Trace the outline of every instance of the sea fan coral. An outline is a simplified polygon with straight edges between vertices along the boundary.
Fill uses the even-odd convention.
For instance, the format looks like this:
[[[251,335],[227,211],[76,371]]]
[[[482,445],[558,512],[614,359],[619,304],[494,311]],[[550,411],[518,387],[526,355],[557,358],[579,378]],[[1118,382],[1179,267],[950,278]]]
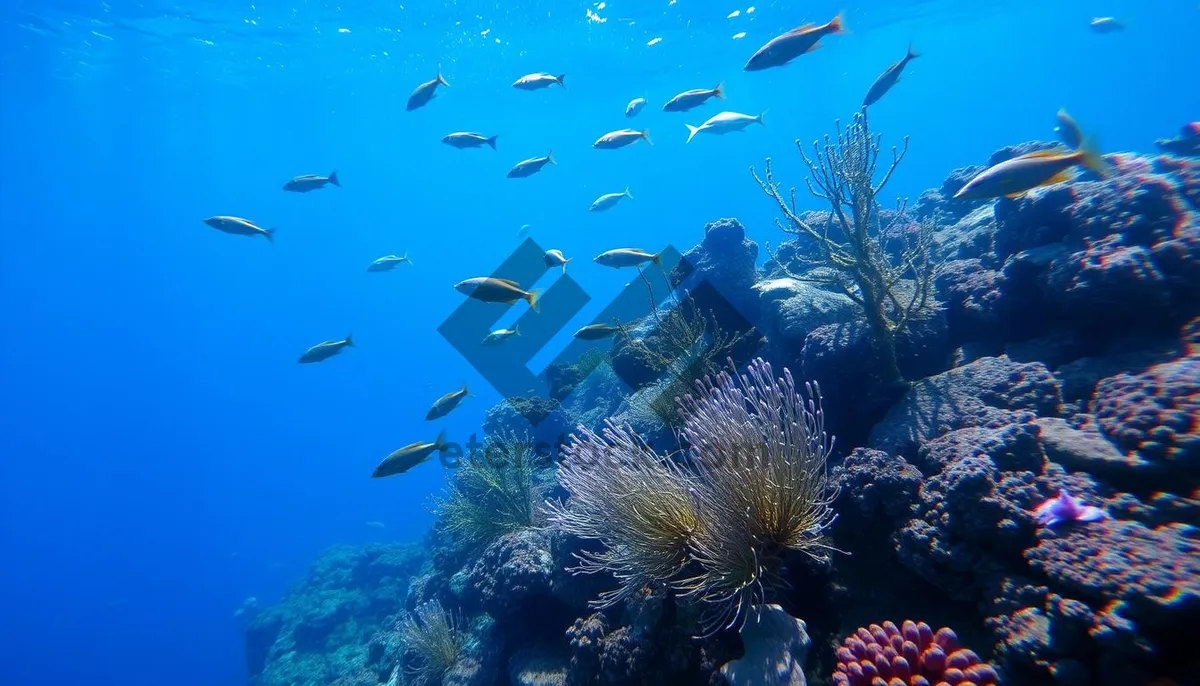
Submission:
[[[900,628],[890,621],[861,628],[845,639],[837,651],[837,666],[831,681],[837,686],[945,686],[952,684],[959,686],[989,686],[999,683],[998,675],[991,665],[982,661],[973,651],[961,647],[955,634],[950,628],[941,628],[936,633],[925,623],[905,620]]]

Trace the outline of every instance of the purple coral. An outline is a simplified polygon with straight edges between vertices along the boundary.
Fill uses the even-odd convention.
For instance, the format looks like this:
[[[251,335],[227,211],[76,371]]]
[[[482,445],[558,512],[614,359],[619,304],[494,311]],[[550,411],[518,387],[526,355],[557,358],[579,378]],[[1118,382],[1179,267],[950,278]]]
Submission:
[[[837,651],[837,665],[831,681],[837,686],[942,686],[947,683],[962,686],[989,686],[998,683],[998,675],[995,669],[971,650],[961,647],[955,634],[950,628],[941,628],[935,633],[926,623],[905,620],[900,628],[890,621],[861,628],[845,639]]]
[[[1057,496],[1044,502],[1035,509],[1035,515],[1042,526],[1052,527],[1061,523],[1080,522],[1093,522],[1106,518],[1107,514],[1100,508],[1083,504],[1082,500],[1071,495],[1064,489],[1060,489]]]

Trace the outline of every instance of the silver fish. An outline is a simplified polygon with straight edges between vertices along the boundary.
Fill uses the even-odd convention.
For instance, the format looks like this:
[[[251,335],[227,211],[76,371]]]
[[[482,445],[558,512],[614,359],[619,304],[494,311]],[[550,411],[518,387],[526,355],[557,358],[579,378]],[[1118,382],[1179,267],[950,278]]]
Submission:
[[[283,190],[293,192],[305,193],[322,188],[329,184],[331,184],[337,187],[341,187],[336,170],[327,176],[314,175],[312,174],[299,176],[290,180],[283,186]]]
[[[806,24],[770,40],[755,52],[744,67],[744,71],[758,71],[770,68],[783,66],[800,55],[813,51],[819,47],[818,43],[823,36],[845,32],[840,14],[825,25]]]
[[[593,143],[593,147],[597,149],[616,149],[630,145],[641,139],[652,145],[652,142],[648,135],[648,130],[639,131],[631,129],[620,129],[606,134]]]
[[[914,52],[910,43],[905,57],[887,68],[873,83],[863,101],[863,107],[867,107],[875,103],[881,98],[900,80],[902,73],[908,62],[920,56],[919,53]]]
[[[412,111],[428,104],[436,95],[436,90],[439,85],[450,87],[441,74],[440,68],[436,78],[421,84],[413,91],[408,100],[406,108],[407,111]]]
[[[546,73],[533,73],[522,77],[511,85],[515,88],[530,91],[549,87],[556,84],[565,88],[565,74],[561,74],[557,76]]]
[[[1125,25],[1119,20],[1113,17],[1096,17],[1091,20],[1089,24],[1092,30],[1098,33],[1111,33],[1125,30]]]
[[[664,105],[662,110],[666,112],[684,112],[699,106],[703,104],[712,98],[725,99],[722,84],[718,84],[714,89],[695,89],[686,91],[675,96]]]
[[[581,340],[599,340],[610,337],[620,331],[621,328],[601,323],[599,324],[592,324],[581,328],[575,332],[574,337]]]
[[[516,164],[507,174],[507,178],[523,178],[528,177],[540,171],[548,164],[556,164],[551,152],[543,157],[536,157],[524,160]]]
[[[388,255],[377,259],[368,266],[367,272],[381,272],[390,271],[400,264],[405,262],[412,264],[407,252],[402,256]]]
[[[229,234],[247,236],[263,236],[273,243],[274,228],[264,229],[245,219],[231,216],[214,216],[203,220],[206,225]]]
[[[414,442],[391,453],[376,467],[372,474],[372,478],[380,478],[403,473],[422,463],[435,452],[443,452],[450,445],[446,439],[444,430],[432,443],[424,442]]]
[[[456,132],[443,137],[442,142],[459,149],[476,148],[487,145],[496,151],[496,142],[498,135],[488,137],[478,133],[468,132]]]
[[[481,345],[488,346],[494,346],[499,344],[514,336],[520,336],[519,326],[515,325],[510,329],[498,329],[491,332],[483,339]]]
[[[544,262],[547,266],[561,266],[563,274],[565,274],[567,269],[567,264],[570,260],[570,258],[565,258],[561,250],[555,249],[551,249],[546,251],[543,258]]]
[[[326,341],[313,346],[303,353],[297,362],[302,363],[313,363],[325,360],[341,352],[348,347],[353,347],[352,337],[348,335],[344,340]]]
[[[469,393],[468,388],[464,385],[462,389],[448,393],[440,397],[433,405],[426,416],[426,420],[434,420],[445,416],[457,407],[460,403]]]
[[[625,116],[628,118],[636,117],[648,102],[645,98],[635,98],[628,103],[625,112]]]
[[[685,125],[689,131],[688,144],[699,133],[708,133],[716,135],[721,135],[732,132],[741,131],[751,124],[756,123],[764,126],[763,115],[754,116],[726,111],[715,115],[699,126]]]
[[[660,254],[651,254],[639,249],[631,248],[622,248],[607,251],[594,258],[595,263],[613,268],[636,267],[647,262],[651,262],[661,265]]]
[[[454,289],[470,297],[485,302],[511,304],[519,300],[526,300],[534,311],[538,310],[539,291],[524,291],[514,281],[492,277],[474,277],[455,284]]]
[[[627,187],[622,193],[611,193],[605,194],[596,199],[590,206],[589,211],[594,212],[599,212],[604,211],[614,206],[624,198],[632,199],[632,195]]]

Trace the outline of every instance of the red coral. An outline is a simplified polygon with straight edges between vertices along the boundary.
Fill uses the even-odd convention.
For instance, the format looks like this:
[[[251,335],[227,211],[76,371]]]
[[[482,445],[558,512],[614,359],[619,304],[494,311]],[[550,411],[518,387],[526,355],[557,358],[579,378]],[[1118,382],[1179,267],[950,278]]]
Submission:
[[[845,639],[837,651],[838,663],[831,682],[837,686],[990,686],[998,683],[998,675],[991,665],[982,661],[974,652],[961,646],[955,633],[950,628],[941,628],[935,634],[926,623],[905,620],[899,628],[892,622],[861,628]]]

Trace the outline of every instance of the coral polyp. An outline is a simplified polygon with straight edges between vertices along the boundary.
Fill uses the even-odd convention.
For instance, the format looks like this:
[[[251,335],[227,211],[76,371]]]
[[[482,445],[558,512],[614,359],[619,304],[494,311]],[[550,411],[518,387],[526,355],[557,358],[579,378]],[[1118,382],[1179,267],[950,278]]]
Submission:
[[[950,628],[941,628],[935,633],[927,623],[905,620],[900,628],[890,621],[861,628],[846,638],[837,650],[837,666],[831,682],[838,686],[988,686],[1000,683],[998,674],[991,665],[982,661],[976,653],[961,646],[955,633]]]

